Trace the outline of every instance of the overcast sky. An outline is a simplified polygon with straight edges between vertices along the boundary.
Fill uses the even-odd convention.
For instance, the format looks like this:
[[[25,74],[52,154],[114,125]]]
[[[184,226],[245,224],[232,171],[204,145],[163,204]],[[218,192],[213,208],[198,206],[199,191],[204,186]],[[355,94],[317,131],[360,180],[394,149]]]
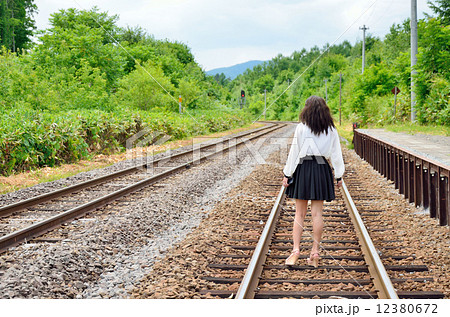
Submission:
[[[393,23],[400,23],[410,16],[410,0],[271,0],[158,0],[136,0],[132,1],[116,0],[35,0],[39,12],[35,17],[38,29],[44,29],[49,27],[48,21],[50,14],[60,9],[72,7],[79,9],[89,9],[96,5],[103,11],[107,11],[110,15],[118,14],[120,18],[118,24],[122,26],[141,26],[158,39],[176,40],[187,44],[191,49],[198,63],[206,70],[233,65],[251,60],[268,60],[281,53],[288,56],[295,50],[308,49],[316,45],[322,47],[327,43],[340,43],[344,40],[348,40],[353,44],[362,38],[362,32],[359,28],[364,24],[369,28],[368,33],[383,38]],[[424,16],[423,12],[431,13],[426,0],[417,0],[419,19]]]

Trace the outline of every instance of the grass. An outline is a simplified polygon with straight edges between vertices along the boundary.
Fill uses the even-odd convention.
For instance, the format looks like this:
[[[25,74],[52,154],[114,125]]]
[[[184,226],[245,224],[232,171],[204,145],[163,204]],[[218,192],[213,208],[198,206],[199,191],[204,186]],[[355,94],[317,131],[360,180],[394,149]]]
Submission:
[[[340,136],[345,138],[348,141],[347,146],[349,149],[353,149],[353,145],[352,143],[353,137],[353,133],[352,122],[347,120],[342,120],[342,125],[339,125],[339,122],[336,122],[336,127]]]
[[[226,131],[210,134],[201,135],[173,141],[165,143],[161,145],[155,145],[140,149],[135,149],[131,152],[126,152],[116,153],[109,155],[97,155],[89,160],[83,160],[73,164],[65,164],[55,167],[46,167],[16,174],[11,175],[7,177],[0,176],[0,194],[3,194],[15,191],[42,183],[53,181],[72,176],[76,174],[106,167],[120,161],[141,156],[138,154],[147,153],[154,155],[161,152],[195,143],[202,142],[207,138],[217,138],[244,131],[261,127],[264,124],[258,123],[246,125],[242,127]]]
[[[11,192],[41,183],[48,182],[72,176],[82,172],[85,172],[109,166],[117,162],[125,160],[130,158],[130,153],[123,152],[110,155],[98,155],[88,160],[83,160],[73,164],[65,164],[55,167],[47,167],[29,171],[5,177],[0,177],[0,194]],[[144,153],[152,153],[152,155],[168,150],[204,141],[207,138],[216,138],[235,133],[258,128],[264,124],[259,123],[254,123],[238,128],[212,134],[207,134],[169,142],[162,145],[148,147],[144,149],[138,149],[137,152]],[[371,126],[368,128],[383,128],[389,131],[396,132],[402,132],[411,134],[420,133],[437,135],[450,136],[450,127],[440,126],[424,126],[414,123],[401,123],[382,126]],[[341,126],[337,121],[336,125],[339,135],[343,137],[348,141],[347,147],[351,149],[353,148],[352,140],[353,136],[352,122],[344,119]],[[134,153],[131,157],[137,157]]]
[[[11,175],[7,177],[0,176],[0,194],[3,194],[15,191],[41,183],[48,182],[72,176],[82,172],[86,172],[92,170],[106,167],[115,163],[115,160],[105,155],[99,155],[89,160],[83,160],[73,164],[62,164],[61,166],[53,167],[46,167]]]
[[[407,122],[409,123],[403,123],[386,125],[379,128],[383,128],[389,131],[396,132],[402,132],[410,134],[414,134],[418,133],[429,134],[435,135],[450,136],[450,126],[432,126],[428,125],[426,126],[415,123]]]
[[[401,123],[382,125],[370,125],[367,127],[363,127],[361,128],[376,129],[385,129],[385,130],[397,133],[401,132],[406,133],[413,135],[417,133],[436,135],[450,136],[450,127],[446,126],[440,126],[422,125],[415,123],[408,122],[406,123]],[[346,119],[342,121],[341,127],[337,121],[336,125],[337,129],[340,136],[344,137],[350,143],[346,146],[351,149],[353,148],[352,140],[353,136],[352,122]]]

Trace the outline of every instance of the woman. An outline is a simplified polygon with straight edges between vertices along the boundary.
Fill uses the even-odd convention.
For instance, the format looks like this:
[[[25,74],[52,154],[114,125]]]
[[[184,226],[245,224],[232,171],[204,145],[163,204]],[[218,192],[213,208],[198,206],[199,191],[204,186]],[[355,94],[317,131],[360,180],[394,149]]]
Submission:
[[[313,243],[310,255],[307,260],[308,264],[317,267],[320,258],[319,249],[323,228],[322,209],[324,201],[332,201],[335,197],[333,175],[329,164],[326,159],[330,159],[338,186],[342,184],[341,178],[344,173],[344,164],[338,134],[333,121],[330,110],[323,98],[316,96],[311,96],[306,102],[304,107],[299,116],[299,123],[296,128],[293,141],[284,170],[283,186],[287,187],[285,196],[295,199],[296,211],[293,227],[293,249],[291,254],[286,260],[286,265],[293,265],[298,260],[300,253],[299,249],[303,228],[304,219],[306,215],[308,200],[311,200],[311,210],[313,226]]]

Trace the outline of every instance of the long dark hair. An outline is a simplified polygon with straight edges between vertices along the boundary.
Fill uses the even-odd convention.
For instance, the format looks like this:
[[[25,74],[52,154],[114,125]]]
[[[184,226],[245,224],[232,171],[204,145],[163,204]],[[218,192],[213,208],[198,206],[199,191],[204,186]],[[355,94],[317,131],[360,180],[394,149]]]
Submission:
[[[328,133],[328,128],[331,127],[335,128],[334,122],[331,113],[330,109],[323,98],[314,95],[306,99],[305,106],[299,115],[299,121],[300,121],[308,126],[314,134],[318,135],[323,132]]]

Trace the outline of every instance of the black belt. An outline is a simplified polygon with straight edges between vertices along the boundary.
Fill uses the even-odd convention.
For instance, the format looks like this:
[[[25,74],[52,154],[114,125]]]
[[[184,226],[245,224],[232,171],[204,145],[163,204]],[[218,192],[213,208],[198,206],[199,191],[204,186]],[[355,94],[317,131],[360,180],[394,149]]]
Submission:
[[[305,160],[315,160],[317,163],[322,164],[323,164],[328,161],[326,161],[326,157],[322,156],[308,155],[306,156],[301,158],[299,164],[303,164],[301,163]]]

